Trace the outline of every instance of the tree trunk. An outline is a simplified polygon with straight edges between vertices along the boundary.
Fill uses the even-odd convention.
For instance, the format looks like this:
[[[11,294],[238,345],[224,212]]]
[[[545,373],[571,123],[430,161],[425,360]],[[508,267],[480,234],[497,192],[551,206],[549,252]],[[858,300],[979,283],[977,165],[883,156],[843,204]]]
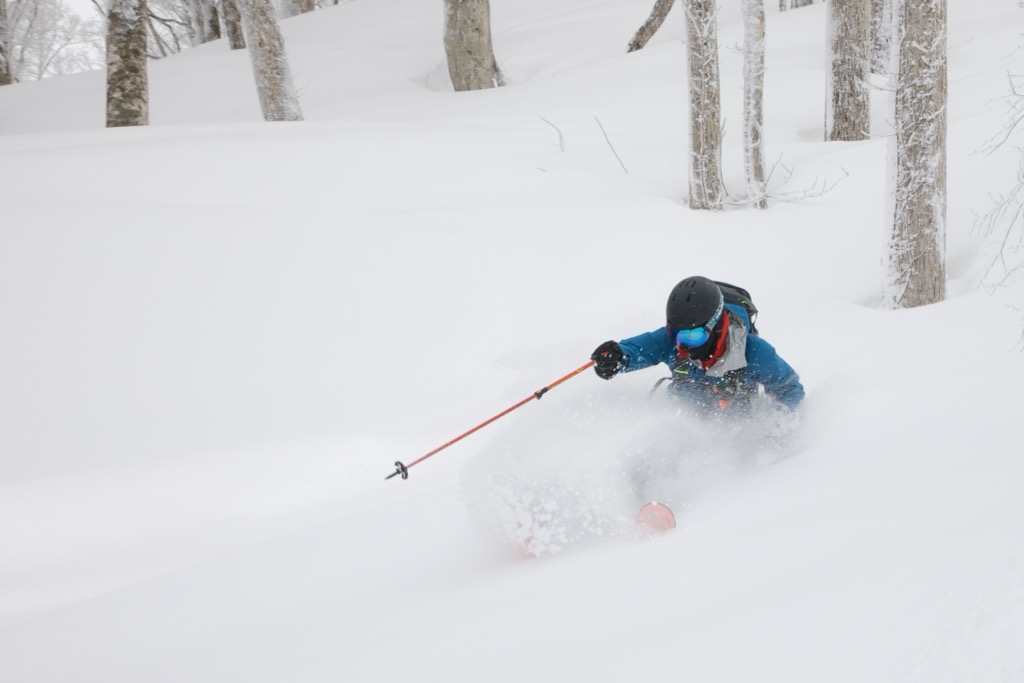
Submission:
[[[0,86],[7,85],[12,83],[12,79],[9,58],[9,31],[7,21],[7,7],[6,0],[0,0]]]
[[[869,30],[870,26],[870,0],[828,0],[828,20],[830,51],[829,59],[831,68],[827,84],[826,126],[825,139],[833,141],[851,141],[868,139],[870,131],[870,96],[869,92],[870,50]]]
[[[945,298],[947,62],[946,47],[946,0],[897,0],[894,15],[897,19],[898,63],[894,101],[895,134],[890,149],[890,199],[892,211],[891,238],[888,249],[884,305],[893,308],[909,308],[939,302]]]
[[[145,16],[147,12],[146,0],[113,0],[108,13],[107,45],[106,126],[111,127],[148,125],[148,88]]]
[[[888,76],[891,72],[891,52],[893,27],[892,14],[892,0],[870,0],[871,8],[870,28],[871,44],[871,72],[879,75]]]
[[[237,4],[237,0],[222,0],[221,6],[222,18],[222,22],[228,38],[230,50],[245,49],[246,45],[245,43],[240,12]]]
[[[675,0],[657,0],[648,18],[640,28],[639,28],[628,46],[627,52],[632,52],[642,49],[657,32],[661,27],[674,4]]]
[[[445,0],[445,12],[444,44],[450,78],[456,92],[484,89],[504,85],[504,81],[493,52],[490,21],[489,0]]]
[[[764,164],[763,113],[765,50],[765,17],[764,0],[743,0],[744,29],[744,144],[745,166],[748,198],[752,200],[757,209],[767,209],[766,178]]]
[[[312,11],[316,9],[316,0],[284,0],[282,7],[283,13],[285,17],[289,17],[294,16]]]
[[[243,0],[240,4],[241,14],[263,116],[266,121],[299,121],[303,119],[273,1],[269,0]]]
[[[206,32],[208,41],[219,40],[222,36],[222,32],[218,9],[216,0],[204,0],[204,19],[206,26]]]
[[[193,44],[203,44],[220,38],[220,30],[216,7],[214,5],[214,0],[190,0],[186,8],[191,19],[192,26],[194,31]]]
[[[721,118],[716,11],[715,0],[686,0],[690,105],[690,145],[689,200],[690,208],[700,210],[718,210],[722,209],[723,191],[720,172],[721,160]]]

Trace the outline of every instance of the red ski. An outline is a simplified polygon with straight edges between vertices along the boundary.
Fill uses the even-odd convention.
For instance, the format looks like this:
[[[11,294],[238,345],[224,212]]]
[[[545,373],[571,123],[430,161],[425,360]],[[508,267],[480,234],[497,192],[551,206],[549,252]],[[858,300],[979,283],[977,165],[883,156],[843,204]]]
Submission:
[[[636,527],[642,534],[649,535],[661,534],[675,528],[676,524],[674,513],[666,506],[656,502],[650,502],[642,507],[636,517]]]

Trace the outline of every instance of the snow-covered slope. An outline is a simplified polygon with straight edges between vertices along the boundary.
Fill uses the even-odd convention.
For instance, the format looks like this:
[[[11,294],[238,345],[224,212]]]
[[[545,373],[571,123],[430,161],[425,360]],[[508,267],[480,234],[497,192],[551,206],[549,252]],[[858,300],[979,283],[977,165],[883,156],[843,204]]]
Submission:
[[[1014,0],[950,0],[949,301],[899,313],[879,310],[886,142],[823,143],[825,16],[821,5],[780,14],[769,6],[766,126],[777,197],[766,213],[736,207],[712,216],[685,207],[685,55],[678,7],[645,51],[623,54],[650,2],[574,0],[493,2],[495,50],[511,86],[486,92],[452,94],[443,65],[440,2],[354,0],[283,23],[306,123],[262,124],[246,55],[217,42],[151,65],[152,127],[103,130],[103,75],[96,73],[0,88],[0,674],[4,681],[620,681],[1024,681],[1024,468],[1016,431],[1024,373],[1020,282],[980,288],[1000,241],[973,229],[974,219],[1013,185],[1019,152],[1011,144],[990,155],[977,153],[1007,122],[1007,73],[1021,73],[1020,10]],[[666,295],[678,279],[696,272],[739,283],[754,292],[763,333],[800,372],[809,393],[801,426],[782,454],[753,453],[648,396],[656,369],[604,382],[587,372],[413,469],[410,480],[383,481],[396,460],[410,461],[579,366],[599,342],[659,327]],[[726,182],[741,189],[739,11],[722,3]],[[638,542],[626,530],[637,501],[651,490],[675,505],[680,527],[664,537]],[[543,541],[529,560],[514,541],[518,517]],[[639,493],[631,475],[644,465],[660,473]],[[877,91],[875,130],[886,130],[883,93]]]

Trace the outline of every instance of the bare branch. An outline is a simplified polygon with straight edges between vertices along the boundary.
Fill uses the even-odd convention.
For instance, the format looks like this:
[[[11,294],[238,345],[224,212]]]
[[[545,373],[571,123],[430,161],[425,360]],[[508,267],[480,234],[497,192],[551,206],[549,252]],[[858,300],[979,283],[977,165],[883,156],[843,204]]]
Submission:
[[[655,4],[649,16],[642,26],[638,29],[633,38],[628,45],[627,52],[633,52],[644,48],[649,41],[657,32],[663,24],[675,1],[676,0],[656,0]]]
[[[557,126],[547,119],[543,117],[540,119],[555,129],[558,134],[559,143],[560,149],[564,153],[566,150],[565,140],[561,130]]]
[[[609,138],[607,133],[604,128],[599,119],[595,115],[595,120],[602,132],[609,147],[619,163],[625,173],[628,174],[629,172],[625,165],[613,146]]]

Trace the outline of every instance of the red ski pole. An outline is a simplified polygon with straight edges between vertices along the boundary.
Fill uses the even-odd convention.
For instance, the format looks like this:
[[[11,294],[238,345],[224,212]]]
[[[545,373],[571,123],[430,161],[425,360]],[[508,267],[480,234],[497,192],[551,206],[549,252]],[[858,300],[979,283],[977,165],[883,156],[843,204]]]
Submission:
[[[466,437],[535,399],[539,400],[550,390],[595,365],[592,359],[582,366],[542,388],[520,401],[492,417],[418,458],[406,465],[399,461],[395,461],[396,471],[386,477],[386,480],[400,475],[402,479],[408,479],[408,469],[454,444]]]

